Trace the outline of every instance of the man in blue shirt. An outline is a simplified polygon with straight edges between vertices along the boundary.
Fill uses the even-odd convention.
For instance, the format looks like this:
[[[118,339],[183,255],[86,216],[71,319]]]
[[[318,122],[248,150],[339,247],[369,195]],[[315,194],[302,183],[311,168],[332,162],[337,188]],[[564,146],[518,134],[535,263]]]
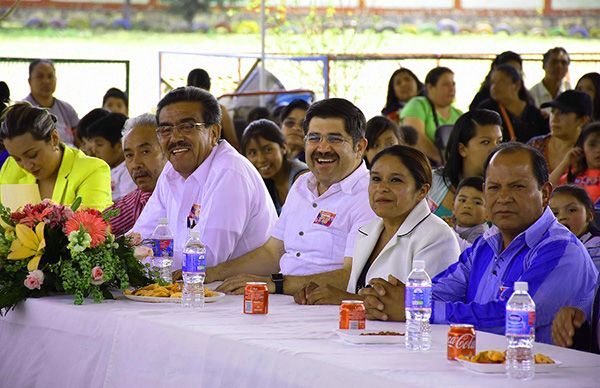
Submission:
[[[547,205],[552,190],[545,161],[540,153],[532,148],[518,143],[506,143],[494,151],[486,161],[484,199],[489,216],[494,226],[474,242],[472,246],[463,252],[457,262],[433,279],[433,295],[432,323],[471,323],[478,329],[504,335],[505,305],[513,291],[514,281],[526,281],[529,286],[529,292],[536,304],[536,341],[552,343],[551,334],[552,319],[562,306],[576,306],[589,314],[593,300],[595,283],[598,274],[588,253],[576,236],[558,222]],[[380,279],[372,280],[373,288],[363,290],[368,318],[404,320],[404,286],[394,279],[389,282]]]

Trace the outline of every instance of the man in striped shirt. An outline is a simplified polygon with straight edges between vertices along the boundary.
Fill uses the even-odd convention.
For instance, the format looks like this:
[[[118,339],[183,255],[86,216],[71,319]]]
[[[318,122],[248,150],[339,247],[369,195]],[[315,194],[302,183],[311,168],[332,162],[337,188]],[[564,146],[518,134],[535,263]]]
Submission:
[[[552,319],[562,306],[573,306],[579,308],[589,316],[594,296],[594,290],[598,273],[585,247],[569,230],[558,222],[547,205],[553,187],[548,181],[548,172],[544,158],[536,149],[517,143],[508,143],[501,146],[488,157],[484,173],[485,177],[484,199],[493,227],[476,240],[473,245],[462,253],[458,261],[433,279],[431,323],[466,323],[475,325],[477,329],[504,335],[506,302],[512,294],[514,281],[528,282],[529,292],[536,305],[536,342],[552,343],[551,332]],[[360,290],[365,297],[368,317],[379,319],[404,320],[404,286],[393,279],[391,283],[378,279],[371,281],[373,288]]]
[[[132,228],[154,190],[156,183],[165,164],[166,159],[157,140],[156,129],[157,125],[155,116],[150,114],[144,114],[137,117],[128,119],[124,125],[122,142],[127,170],[136,184],[137,189],[124,196],[106,211],[119,209],[119,215],[111,219],[112,232],[117,236],[123,235]]]

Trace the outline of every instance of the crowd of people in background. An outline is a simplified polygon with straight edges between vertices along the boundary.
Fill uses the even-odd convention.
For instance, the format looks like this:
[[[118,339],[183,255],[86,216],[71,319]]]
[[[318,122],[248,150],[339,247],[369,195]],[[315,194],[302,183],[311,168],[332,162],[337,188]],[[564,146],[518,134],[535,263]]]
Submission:
[[[370,319],[404,320],[404,284],[415,260],[425,261],[425,270],[434,278],[432,323],[471,323],[483,331],[502,332],[505,306],[515,281],[527,281],[538,310],[537,339],[543,342],[597,349],[590,323],[597,322],[599,308],[592,309],[600,267],[600,176],[600,73],[585,73],[572,90],[567,80],[570,59],[566,49],[556,46],[543,55],[544,78],[529,90],[525,87],[521,56],[511,50],[497,55],[466,113],[454,106],[456,86],[453,69],[435,66],[422,81],[408,68],[399,68],[390,76],[382,114],[367,120],[359,107],[341,97],[316,101],[297,99],[273,111],[261,106],[251,111],[240,139],[228,110],[210,94],[211,80],[205,69],[192,69],[186,86],[172,90],[157,105],[157,112],[129,118],[128,94],[110,87],[97,107],[80,118],[70,104],[55,97],[56,73],[52,60],[38,59],[29,65],[30,94],[13,104],[7,84],[0,82],[1,126],[0,183],[37,183],[41,197],[67,205],[80,196],[83,206],[119,214],[110,221],[117,236],[134,231],[147,238],[161,218],[167,218],[175,237],[176,265],[190,229],[198,230],[207,248],[207,281],[223,280],[219,290],[239,294],[247,281],[266,281],[271,292],[290,294],[300,304],[336,304],[345,299],[364,299]],[[585,330],[583,345],[574,342],[576,329]]]

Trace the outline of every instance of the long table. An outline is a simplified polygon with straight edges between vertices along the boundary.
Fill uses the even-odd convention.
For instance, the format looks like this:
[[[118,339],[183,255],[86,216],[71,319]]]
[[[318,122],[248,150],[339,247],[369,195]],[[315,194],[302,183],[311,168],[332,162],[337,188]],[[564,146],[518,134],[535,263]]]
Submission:
[[[435,387],[505,387],[515,385],[502,374],[476,374],[445,358],[447,325],[432,325],[432,349],[427,352],[409,352],[400,345],[355,345],[344,342],[337,336],[338,306],[298,306],[288,296],[270,295],[269,315],[243,315],[241,296],[227,296],[217,302],[208,304],[200,311],[186,311],[178,305],[140,303],[127,300],[111,300],[97,305],[87,300],[84,306],[74,306],[70,297],[62,296],[30,299],[0,319],[0,387],[278,387]],[[546,354],[564,363],[550,373],[538,373],[533,381],[516,385],[530,387],[600,387],[600,356],[536,343],[535,350]],[[477,350],[504,349],[506,341],[503,337],[478,331],[477,336]],[[404,324],[367,321],[367,329],[404,331]]]

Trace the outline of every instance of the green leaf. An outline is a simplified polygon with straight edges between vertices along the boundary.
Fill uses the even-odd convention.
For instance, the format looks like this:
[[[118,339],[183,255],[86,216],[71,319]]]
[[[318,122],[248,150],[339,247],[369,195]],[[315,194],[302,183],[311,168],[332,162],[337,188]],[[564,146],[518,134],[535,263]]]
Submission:
[[[82,198],[81,197],[77,197],[73,203],[72,202],[71,209],[72,211],[76,211],[80,206],[82,202]]]

